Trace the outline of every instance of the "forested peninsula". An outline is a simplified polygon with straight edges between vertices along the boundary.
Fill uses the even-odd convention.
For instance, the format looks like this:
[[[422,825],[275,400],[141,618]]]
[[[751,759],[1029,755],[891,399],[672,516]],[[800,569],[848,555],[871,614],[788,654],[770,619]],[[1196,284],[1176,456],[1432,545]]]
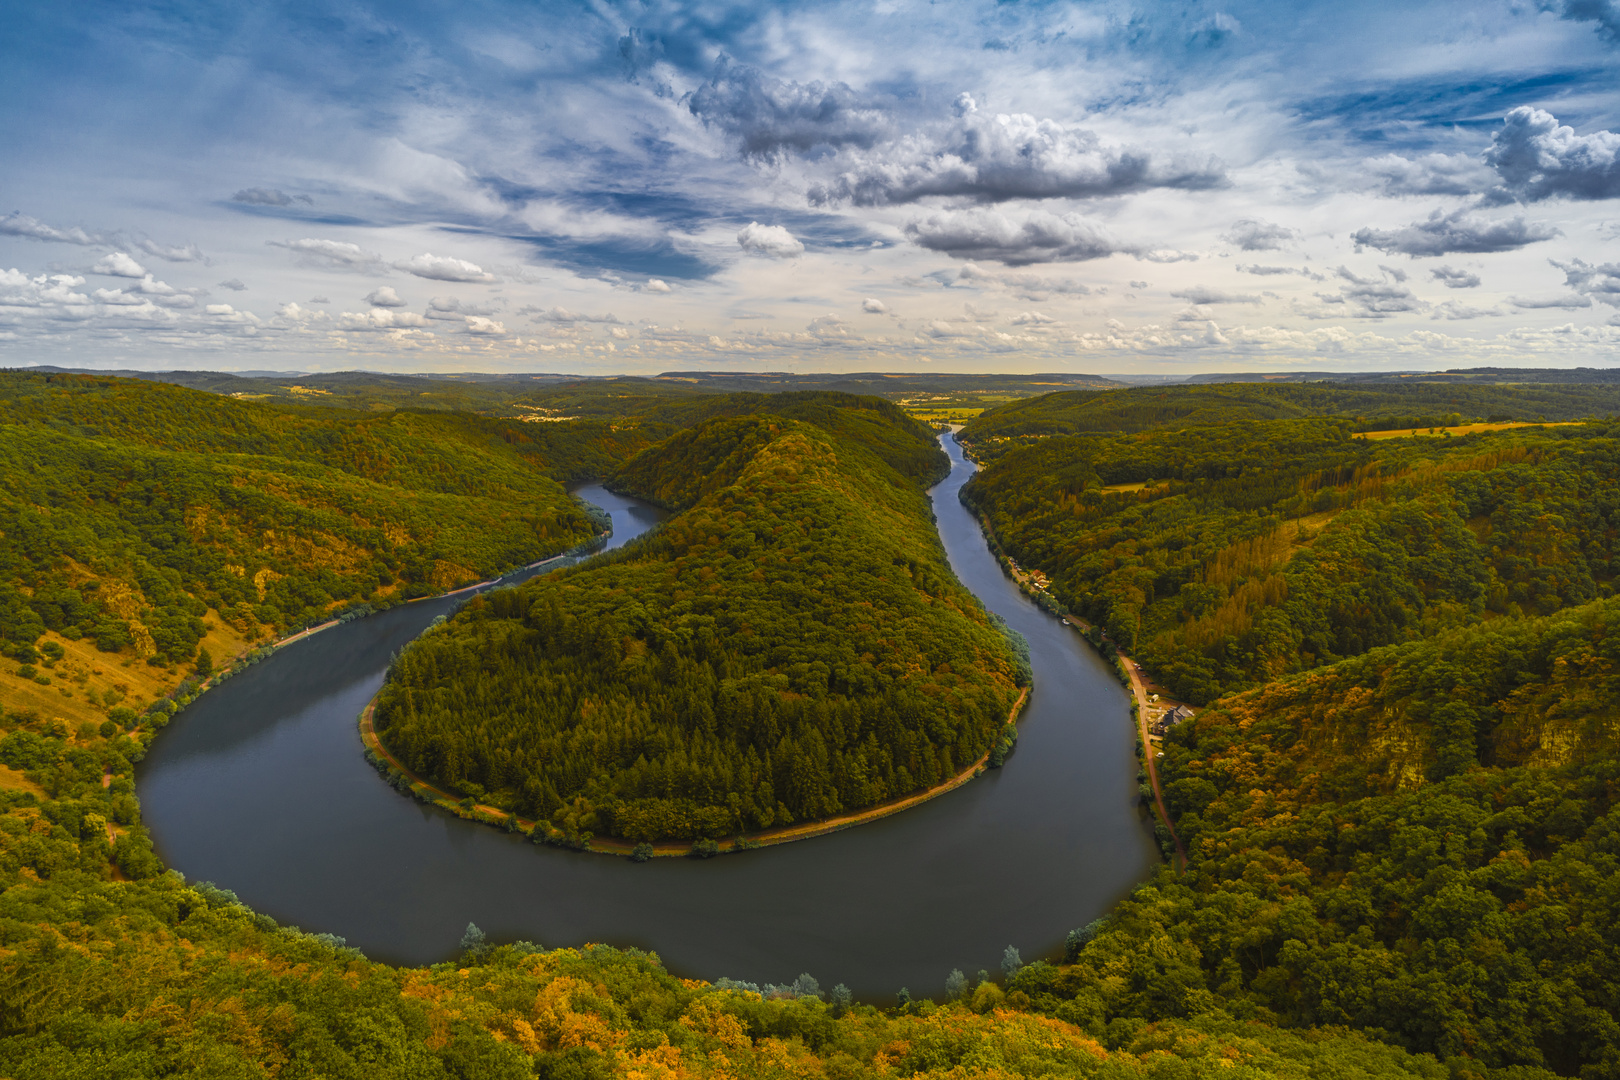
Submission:
[[[932,787],[978,762],[998,739],[1027,671],[977,600],[954,580],[935,534],[922,486],[944,463],[930,431],[884,401],[836,395],[784,394],[763,414],[713,418],[644,451],[617,472],[610,484],[677,511],[658,532],[591,563],[478,598],[400,655],[376,704],[376,730],[390,750],[417,772],[470,797],[531,817],[575,842],[597,833],[637,841],[713,838],[828,817]],[[757,409],[765,398],[715,399],[713,413]]]

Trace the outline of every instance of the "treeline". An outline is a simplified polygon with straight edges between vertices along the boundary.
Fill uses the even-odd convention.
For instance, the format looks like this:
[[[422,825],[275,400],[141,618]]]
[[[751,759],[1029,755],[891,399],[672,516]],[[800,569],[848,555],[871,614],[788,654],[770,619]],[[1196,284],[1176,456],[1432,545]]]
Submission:
[[[1620,522],[1620,432],[1607,423],[1507,431],[1438,439],[1359,440],[1342,420],[1242,422],[1113,438],[1055,437],[1004,454],[965,488],[963,497],[984,514],[1010,556],[1049,575],[1054,598],[1102,627],[1176,695],[1200,703],[1365,651],[1498,615],[1543,614],[1609,594],[1620,566],[1613,540]]]
[[[1497,385],[1417,378],[1375,383],[1231,383],[1061,392],[1013,402],[987,411],[965,426],[961,436],[986,461],[1017,446],[1055,435],[1113,434],[1222,425],[1245,421],[1344,417],[1353,431],[1429,428],[1483,420],[1569,421],[1620,414],[1620,383],[1577,385],[1534,382],[1521,385]]]
[[[71,640],[90,639],[105,652],[129,651],[163,665],[193,660],[208,611],[249,631],[287,628],[318,619],[338,606],[431,593],[572,547],[595,531],[586,511],[541,469],[514,426],[449,414],[372,416],[256,405],[156,383],[67,375],[0,374],[0,649],[24,664],[34,662],[40,637],[48,631]]]
[[[785,395],[786,400],[742,396],[717,412],[752,410],[764,402],[805,416],[832,409],[828,424],[841,434],[778,414],[711,420],[646,451],[617,474],[615,485],[681,510],[657,532],[594,563],[481,597],[402,653],[377,701],[377,730],[388,747],[414,770],[473,798],[541,819],[571,838],[593,833],[637,839],[716,837],[829,816],[934,786],[981,758],[998,738],[1016,694],[1017,661],[1002,633],[947,568],[919,481],[937,472],[928,455],[942,457],[929,431],[884,402],[833,395]]]

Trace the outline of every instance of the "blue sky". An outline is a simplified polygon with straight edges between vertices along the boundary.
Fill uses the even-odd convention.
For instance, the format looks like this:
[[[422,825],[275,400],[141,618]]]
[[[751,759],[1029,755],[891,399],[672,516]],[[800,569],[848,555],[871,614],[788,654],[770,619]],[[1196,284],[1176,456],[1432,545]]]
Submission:
[[[1620,11],[1615,0],[1442,3],[574,3],[339,3],[11,5],[0,51],[0,364],[212,369],[653,372],[675,369],[1148,372],[1605,365],[1620,361]]]

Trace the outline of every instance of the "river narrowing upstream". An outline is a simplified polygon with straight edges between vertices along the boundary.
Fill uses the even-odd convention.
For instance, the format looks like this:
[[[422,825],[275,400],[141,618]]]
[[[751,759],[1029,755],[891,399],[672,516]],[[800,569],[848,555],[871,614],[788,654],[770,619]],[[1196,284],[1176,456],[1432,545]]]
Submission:
[[[826,987],[842,981],[864,1000],[889,1001],[900,987],[938,999],[950,969],[995,971],[1009,943],[1028,960],[1057,951],[1066,932],[1097,917],[1147,875],[1159,858],[1135,805],[1136,767],[1127,693],[1080,638],[1022,597],[998,566],[957,493],[974,468],[946,436],[953,472],[931,491],[941,539],[960,580],[1029,640],[1036,684],[1009,764],[921,807],[837,834],[708,860],[658,859],[638,866],[622,858],[542,847],[414,802],[391,789],[363,757],[355,718],[381,685],[390,655],[467,597],[423,601],[329,629],[292,645],[207,693],[173,719],[137,770],[143,815],[163,859],[190,879],[211,881],[282,923],[339,935],[374,959],[411,965],[448,959],[470,920],[497,942],[526,939],[551,947],[597,942],[650,949],[681,976],[784,983],[808,970]],[[615,547],[650,527],[662,516],[647,505],[590,485],[577,493],[612,513]]]

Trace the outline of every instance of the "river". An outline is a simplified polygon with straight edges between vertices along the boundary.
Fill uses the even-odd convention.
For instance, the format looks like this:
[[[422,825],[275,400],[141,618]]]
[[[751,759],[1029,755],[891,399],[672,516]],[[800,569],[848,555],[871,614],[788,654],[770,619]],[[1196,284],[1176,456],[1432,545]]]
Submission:
[[[1015,944],[1027,961],[1058,951],[1065,933],[1099,916],[1150,872],[1159,857],[1135,805],[1136,767],[1127,693],[1077,635],[1031,604],[1002,573],[956,493],[975,468],[946,436],[953,471],[931,492],[941,538],[958,578],[1029,640],[1036,687],[1021,723],[1020,745],[1005,766],[919,808],[830,836],[706,860],[658,859],[638,866],[623,858],[546,848],[416,803],[391,789],[362,756],[355,718],[381,684],[390,655],[467,597],[420,602],[335,627],[285,648],[199,698],[166,728],[136,772],[143,813],[161,857],[190,880],[211,881],[284,924],[339,935],[374,959],[413,965],[450,959],[469,920],[496,941],[529,940],[551,947],[597,942],[651,949],[680,976],[783,983],[809,971],[826,987],[843,981],[863,1000],[889,1002],[900,988],[939,999],[950,969],[997,971],[1004,947]],[[612,513],[616,547],[653,525],[661,515],[647,505],[590,485],[577,493]]]

